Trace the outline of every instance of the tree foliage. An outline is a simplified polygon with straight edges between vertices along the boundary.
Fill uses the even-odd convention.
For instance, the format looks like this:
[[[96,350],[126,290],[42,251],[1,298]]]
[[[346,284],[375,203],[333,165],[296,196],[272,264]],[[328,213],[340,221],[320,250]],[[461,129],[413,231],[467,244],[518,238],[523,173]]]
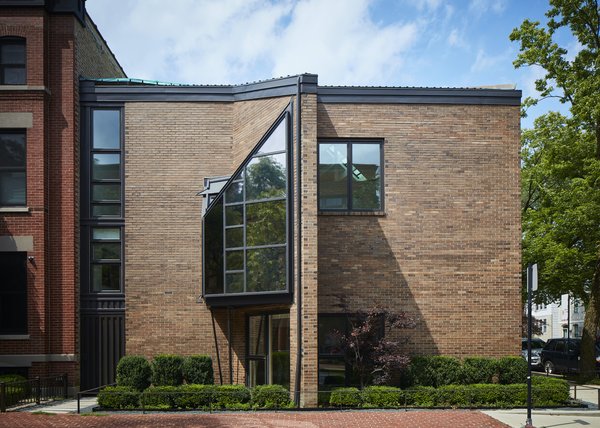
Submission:
[[[544,70],[544,75],[536,81],[536,88],[542,98],[554,97],[570,105],[570,117],[551,112],[537,119],[532,130],[524,131],[522,141],[523,172],[522,177],[523,213],[523,263],[536,262],[540,265],[538,301],[556,300],[560,294],[571,293],[586,302],[586,318],[584,324],[582,353],[583,371],[594,372],[594,343],[598,330],[600,305],[600,8],[597,0],[550,0],[550,8],[546,14],[548,21],[544,24],[527,20],[510,34],[511,40],[520,42],[520,53],[514,63],[516,67],[537,66]],[[556,42],[557,35],[569,31],[578,43],[570,51]],[[540,100],[529,98],[524,101],[524,108],[535,104]]]

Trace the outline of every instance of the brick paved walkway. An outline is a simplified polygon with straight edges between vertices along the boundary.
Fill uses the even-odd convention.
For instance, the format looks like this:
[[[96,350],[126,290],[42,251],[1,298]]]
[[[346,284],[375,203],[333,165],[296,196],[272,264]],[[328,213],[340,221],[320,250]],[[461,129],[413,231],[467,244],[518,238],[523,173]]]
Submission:
[[[0,427],[21,428],[54,427],[108,427],[113,426],[121,428],[136,427],[192,427],[196,428],[203,427],[217,428],[234,427],[284,427],[289,428],[312,427],[343,428],[347,427],[378,428],[382,427],[439,428],[504,428],[509,426],[477,411],[458,411],[444,410],[440,411],[350,411],[274,412],[223,413],[219,414],[113,414],[102,416],[61,415],[57,414],[50,415],[15,412],[0,414]]]

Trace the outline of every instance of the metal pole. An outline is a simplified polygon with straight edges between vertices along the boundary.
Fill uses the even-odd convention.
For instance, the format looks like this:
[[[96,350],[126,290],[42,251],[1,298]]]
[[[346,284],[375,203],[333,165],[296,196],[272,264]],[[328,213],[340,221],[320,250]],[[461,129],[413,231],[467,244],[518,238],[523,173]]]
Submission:
[[[570,341],[570,320],[571,304],[571,300],[570,293],[568,294],[567,307],[567,334],[568,344]]]
[[[532,403],[531,372],[531,347],[532,325],[532,279],[533,269],[531,263],[527,269],[527,297],[528,333],[527,340],[528,356],[527,361],[528,365],[527,378],[527,417],[525,425],[525,428],[533,428],[531,412]]]

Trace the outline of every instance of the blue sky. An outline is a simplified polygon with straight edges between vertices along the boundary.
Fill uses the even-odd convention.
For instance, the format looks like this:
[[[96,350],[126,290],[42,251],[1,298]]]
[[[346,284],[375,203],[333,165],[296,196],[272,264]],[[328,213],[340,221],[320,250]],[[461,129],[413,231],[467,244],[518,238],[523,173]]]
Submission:
[[[241,83],[306,72],[318,73],[320,85],[350,85],[460,87],[500,84],[514,84],[527,96],[535,95],[534,82],[542,71],[531,68],[515,70],[512,64],[520,47],[508,39],[510,32],[526,18],[545,22],[546,0],[235,0],[87,0],[87,9],[129,77],[184,83],[207,84]],[[521,126],[530,127],[534,117],[550,109],[566,109],[554,102],[545,102],[532,110]],[[577,51],[577,44],[565,31],[557,42],[571,51]]]

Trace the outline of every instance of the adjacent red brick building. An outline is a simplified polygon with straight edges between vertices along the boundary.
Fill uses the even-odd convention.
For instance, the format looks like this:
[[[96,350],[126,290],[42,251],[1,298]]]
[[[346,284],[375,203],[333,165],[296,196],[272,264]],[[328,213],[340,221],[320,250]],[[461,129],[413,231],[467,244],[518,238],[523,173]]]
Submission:
[[[213,357],[217,383],[284,383],[306,405],[315,404],[317,391],[352,382],[331,332],[345,329],[348,315],[380,304],[416,316],[418,327],[408,332],[407,353],[477,356],[519,355],[520,323],[519,92],[512,89],[319,87],[317,75],[307,74],[243,85],[177,86],[126,79],[100,37],[91,47],[77,41],[94,28],[78,14],[57,15],[48,6],[21,10],[70,23],[73,28],[71,63],[57,68],[72,77],[62,104],[53,108],[54,89],[48,85],[38,117],[34,105],[2,101],[0,108],[22,121],[7,129],[27,129],[27,201],[17,206],[3,206],[0,234],[12,257],[5,265],[27,261],[28,330],[15,337],[2,336],[0,362],[26,361],[29,354],[44,354],[81,373],[82,389],[112,382],[116,363],[122,354],[207,353]],[[105,69],[88,71],[83,54],[106,59]],[[64,370],[34,361],[31,370]],[[29,128],[19,112],[30,112],[34,124]]]

